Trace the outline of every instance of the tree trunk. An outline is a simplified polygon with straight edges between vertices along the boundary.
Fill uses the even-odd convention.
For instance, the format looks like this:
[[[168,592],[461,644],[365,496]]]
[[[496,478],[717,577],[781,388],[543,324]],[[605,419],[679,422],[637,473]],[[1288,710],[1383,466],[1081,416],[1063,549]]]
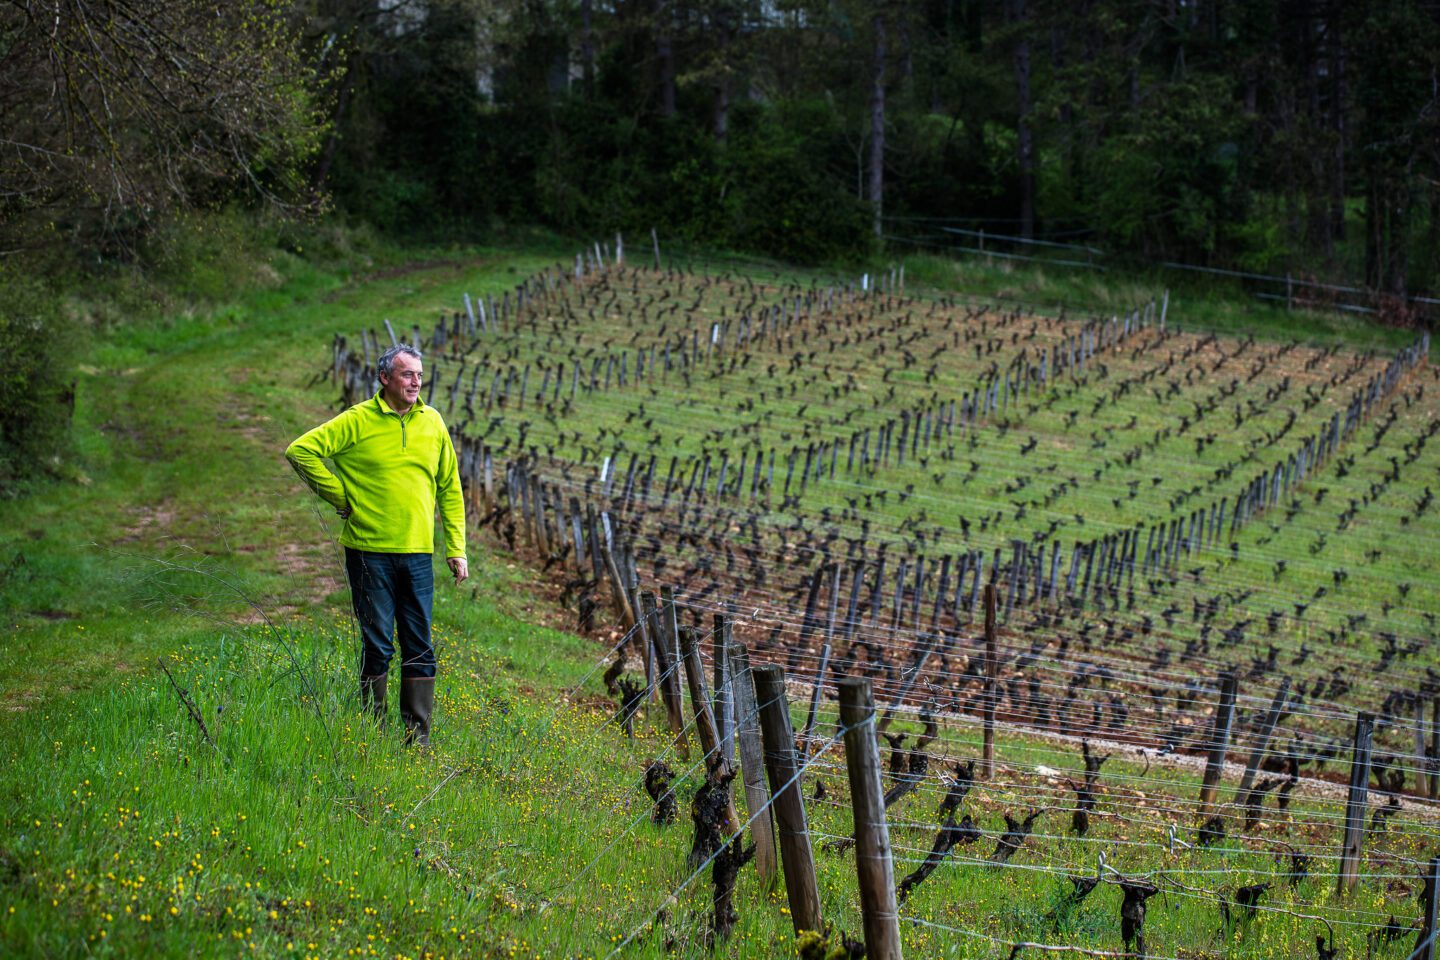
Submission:
[[[1411,170],[1408,166],[1394,172],[1387,198],[1389,206],[1386,219],[1388,230],[1384,283],[1383,289],[1390,294],[1403,300],[1408,295],[1408,258],[1410,241]]]
[[[1052,27],[1050,33],[1050,47],[1052,71],[1056,77],[1063,77],[1068,63],[1065,46],[1066,38],[1065,32],[1060,27]],[[1062,126],[1068,131],[1073,123],[1074,113],[1070,97],[1066,96],[1061,102],[1059,115]]]
[[[904,85],[901,91],[908,91],[909,86],[913,80],[914,70],[914,53],[909,18],[902,17],[899,25],[902,56],[901,57],[901,78]]]
[[[1381,253],[1383,245],[1383,213],[1380,199],[1382,192],[1377,181],[1377,171],[1370,169],[1366,175],[1365,216],[1365,282],[1367,287],[1377,291],[1381,286]]]
[[[730,66],[728,58],[732,26],[727,12],[722,9],[716,12],[717,42],[717,58],[718,76],[715,93],[712,130],[715,140],[722,144],[726,141],[728,133],[728,115],[731,103],[731,87]]]
[[[1327,105],[1324,98],[1330,43],[1329,22],[1323,9],[1305,12],[1299,23],[1299,32],[1303,39],[1301,46],[1301,64],[1304,80],[1305,180],[1303,184],[1305,211],[1305,239],[1308,252],[1321,252],[1328,261],[1333,257],[1334,245],[1329,199],[1331,154],[1322,147],[1324,132],[1328,125]]]
[[[675,67],[670,26],[670,12],[666,0],[655,0],[654,10],[656,21],[656,41],[660,111],[662,117],[669,118],[674,115],[676,109],[675,94]]]
[[[1014,53],[1014,67],[1017,97],[1017,144],[1020,178],[1020,235],[1028,240],[1034,236],[1035,177],[1032,132],[1029,122],[1031,103],[1030,82],[1031,78],[1030,47],[1028,36],[1024,32],[1026,17],[1025,0],[1012,0],[1012,20],[1021,27]]]
[[[341,125],[347,113],[354,85],[359,59],[353,56],[348,60],[344,76],[336,100],[335,112],[328,127],[323,148],[311,179],[310,192],[312,201],[317,201],[322,195],[338,149]]]
[[[722,144],[726,141],[728,133],[728,114],[730,107],[730,81],[728,75],[722,75],[718,81],[715,100],[713,124],[713,134],[717,142]]]
[[[1331,235],[1338,241],[1343,241],[1345,233],[1345,172],[1347,127],[1346,123],[1347,95],[1345,46],[1342,30],[1342,5],[1340,0],[1334,0],[1328,18],[1330,35],[1329,58],[1332,76],[1331,111],[1334,142],[1330,186],[1330,199]]]
[[[1366,285],[1379,293],[1404,298],[1408,292],[1409,205],[1411,201],[1408,170],[1391,164],[1377,164],[1368,173],[1369,183],[1366,196]]]
[[[885,136],[885,77],[886,33],[883,18],[878,14],[873,17],[874,44],[872,56],[871,129],[868,199],[872,206],[874,235],[878,238],[882,236],[883,188],[883,171]]]
[[[594,98],[594,69],[595,65],[594,44],[592,24],[593,0],[580,0],[580,6],[582,23],[581,46],[582,68],[582,87],[585,98]]]
[[[1060,126],[1062,133],[1062,153],[1065,172],[1069,187],[1073,194],[1077,189],[1077,173],[1075,165],[1077,136],[1074,111],[1070,96],[1066,95],[1060,104],[1059,115]],[[1052,75],[1059,79],[1064,77],[1067,64],[1065,32],[1058,27],[1052,27],[1050,33],[1050,51]]]

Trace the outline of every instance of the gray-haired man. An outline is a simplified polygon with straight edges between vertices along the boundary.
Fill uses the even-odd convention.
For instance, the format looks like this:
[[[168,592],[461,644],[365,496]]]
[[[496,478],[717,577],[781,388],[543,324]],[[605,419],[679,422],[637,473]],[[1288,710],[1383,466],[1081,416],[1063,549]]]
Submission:
[[[435,508],[439,504],[448,564],[457,585],[467,578],[464,505],[455,450],[441,415],[418,398],[424,370],[420,350],[404,344],[387,349],[377,363],[381,391],[293,441],[285,455],[300,476],[347,521],[341,535],[355,612],[360,625],[363,653],[360,680],[361,703],[384,719],[388,670],[397,634],[402,654],[400,712],[408,740],[428,745],[436,663],[431,634]],[[332,460],[333,473],[322,460]]]

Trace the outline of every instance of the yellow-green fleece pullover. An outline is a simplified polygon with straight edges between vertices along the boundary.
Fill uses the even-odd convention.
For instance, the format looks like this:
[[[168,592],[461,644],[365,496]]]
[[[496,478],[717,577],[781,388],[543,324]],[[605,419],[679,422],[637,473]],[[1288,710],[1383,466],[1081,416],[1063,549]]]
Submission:
[[[402,418],[377,394],[299,437],[284,452],[294,469],[318,495],[337,508],[351,508],[339,541],[343,546],[380,553],[433,553],[435,506],[439,499],[447,559],[466,556],[464,507],[457,460],[452,440],[439,412],[418,400]],[[333,473],[322,460],[329,457],[334,466]]]

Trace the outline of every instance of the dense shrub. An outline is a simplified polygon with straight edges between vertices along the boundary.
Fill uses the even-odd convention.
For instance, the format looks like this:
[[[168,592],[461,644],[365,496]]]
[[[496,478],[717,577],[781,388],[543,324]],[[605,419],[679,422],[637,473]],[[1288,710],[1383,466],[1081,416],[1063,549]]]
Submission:
[[[13,268],[0,268],[0,358],[4,358],[5,374],[0,379],[0,495],[15,495],[27,482],[56,469],[69,444],[69,426],[74,408],[74,370],[77,329],[60,314],[54,294],[45,285]]]

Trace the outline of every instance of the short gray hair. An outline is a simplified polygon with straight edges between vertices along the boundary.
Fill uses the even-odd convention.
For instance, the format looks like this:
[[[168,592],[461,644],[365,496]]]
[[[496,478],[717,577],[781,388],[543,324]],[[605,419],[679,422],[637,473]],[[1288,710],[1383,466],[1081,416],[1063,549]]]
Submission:
[[[403,354],[418,360],[423,360],[422,352],[417,348],[408,344],[401,343],[385,350],[380,356],[377,362],[377,374],[381,376],[388,376],[392,373],[394,360],[399,355]]]

